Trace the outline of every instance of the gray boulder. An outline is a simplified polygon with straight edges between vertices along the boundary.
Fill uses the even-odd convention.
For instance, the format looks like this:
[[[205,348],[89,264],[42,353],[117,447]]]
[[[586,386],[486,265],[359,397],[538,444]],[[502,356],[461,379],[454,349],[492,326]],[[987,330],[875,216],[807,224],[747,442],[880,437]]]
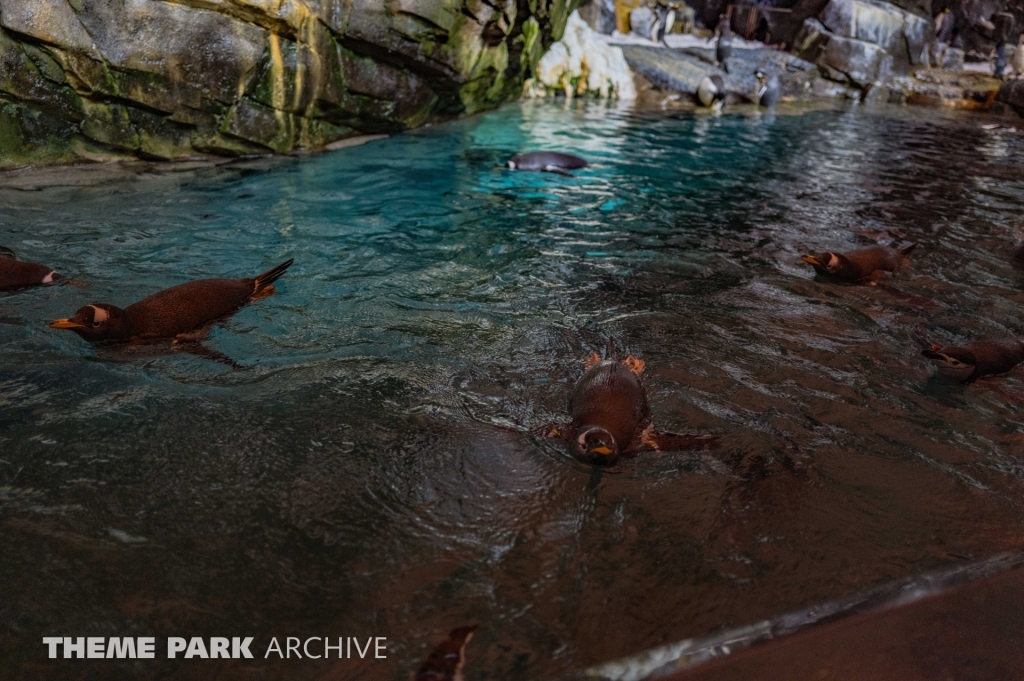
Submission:
[[[862,88],[884,79],[892,70],[892,56],[878,44],[855,38],[839,36],[829,30],[815,19],[807,19],[794,47],[798,55],[805,60],[819,65],[826,76],[836,80],[847,80],[858,87]]]

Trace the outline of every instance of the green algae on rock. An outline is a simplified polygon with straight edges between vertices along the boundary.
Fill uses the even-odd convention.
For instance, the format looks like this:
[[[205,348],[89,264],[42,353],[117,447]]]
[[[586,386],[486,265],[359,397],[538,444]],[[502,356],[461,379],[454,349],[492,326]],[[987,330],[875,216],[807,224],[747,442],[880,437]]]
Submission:
[[[496,106],[517,96],[546,47],[559,38],[578,0],[325,0],[291,0],[272,4],[251,0],[179,0],[175,2],[122,3],[117,0],[0,0],[0,170],[34,164],[141,158],[163,160],[276,153],[322,147],[349,136],[392,132]]]

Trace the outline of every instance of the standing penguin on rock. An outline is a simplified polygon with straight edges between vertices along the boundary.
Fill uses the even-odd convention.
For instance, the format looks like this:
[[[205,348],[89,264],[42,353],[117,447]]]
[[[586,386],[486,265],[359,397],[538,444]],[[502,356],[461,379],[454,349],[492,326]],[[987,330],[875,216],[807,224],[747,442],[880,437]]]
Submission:
[[[723,79],[717,73],[709,76],[704,77],[700,82],[697,89],[697,96],[702,105],[711,109],[716,112],[721,110],[727,93]]]
[[[772,74],[769,78],[759,69],[755,74],[758,84],[756,103],[760,106],[771,109],[776,105],[780,95],[780,85],[777,75]]]
[[[52,283],[62,278],[60,274],[45,265],[19,261],[13,251],[4,247],[0,247],[0,290],[10,290]]]
[[[719,34],[716,44],[716,49],[715,53],[717,63],[723,67],[728,72],[724,65],[725,60],[732,54],[733,44],[733,35],[729,18],[725,15],[721,15],[718,25]]]
[[[620,361],[616,359],[613,343],[610,339],[604,361],[595,353],[586,361],[587,369],[569,397],[569,408],[571,423],[560,428],[547,428],[543,435],[569,440],[572,452],[579,460],[596,465],[612,465],[620,456],[641,451],[674,451],[699,448],[714,448],[719,438],[709,435],[687,435],[656,431],[652,427],[646,392],[638,377],[646,364],[631,355]]]
[[[873,284],[882,279],[886,272],[896,274],[905,263],[907,255],[916,247],[916,242],[898,249],[885,246],[874,246],[853,250],[845,253],[825,252],[818,255],[805,255],[800,258],[813,266],[817,274],[826,277],[848,282]]]

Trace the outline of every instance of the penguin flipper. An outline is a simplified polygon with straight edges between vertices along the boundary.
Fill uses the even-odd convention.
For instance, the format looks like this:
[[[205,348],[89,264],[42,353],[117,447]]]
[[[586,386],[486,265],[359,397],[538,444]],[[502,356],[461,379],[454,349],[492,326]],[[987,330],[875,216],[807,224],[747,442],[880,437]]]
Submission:
[[[465,661],[465,649],[477,629],[477,625],[456,628],[450,632],[447,638],[438,645],[424,662],[415,675],[414,681],[456,681],[462,678],[461,672]]]
[[[574,433],[571,422],[567,421],[560,423],[555,423],[547,424],[538,428],[535,428],[530,431],[535,436],[552,439],[559,439],[569,441],[572,437]]]
[[[573,175],[565,170],[557,166],[552,165],[548,165],[541,169],[545,172],[548,172],[558,174],[567,177],[573,177]]]
[[[627,367],[634,374],[639,376],[642,372],[645,366],[645,361],[637,358],[629,354],[625,359],[621,360],[621,363]]]
[[[234,370],[245,370],[249,368],[238,363],[229,356],[206,345],[201,342],[192,340],[185,341],[175,341],[172,345],[172,352],[183,352],[189,354],[229,366]]]
[[[694,435],[655,430],[652,426],[648,426],[641,435],[639,445],[633,451],[647,451],[668,452],[701,449],[707,450],[717,448],[720,443],[720,437],[712,434]]]

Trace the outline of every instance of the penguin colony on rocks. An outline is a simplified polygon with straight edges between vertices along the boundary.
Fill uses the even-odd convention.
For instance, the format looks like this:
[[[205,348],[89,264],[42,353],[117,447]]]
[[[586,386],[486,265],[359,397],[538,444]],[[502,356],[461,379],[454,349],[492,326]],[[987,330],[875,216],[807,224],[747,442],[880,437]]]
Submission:
[[[586,370],[568,397],[568,422],[543,428],[539,434],[564,440],[572,454],[581,461],[598,465],[612,465],[622,457],[644,451],[674,451],[718,446],[717,436],[670,433],[654,429],[644,386],[639,378],[645,363],[631,355],[620,360],[610,339],[603,359],[595,353],[586,360]],[[206,279],[180,284],[140,300],[123,309],[107,303],[93,303],[78,309],[74,316],[50,322],[49,327],[72,331],[88,342],[104,344],[150,344],[166,340],[178,343],[200,340],[213,324],[226,318],[246,304],[274,294],[274,284],[294,262],[289,259],[255,277],[243,279]],[[960,346],[929,345],[922,353],[945,375],[968,384],[985,376],[1007,373],[1024,360],[1024,341],[1015,339],[971,341]],[[875,285],[900,271],[916,244],[899,247],[873,246],[843,253],[834,251],[801,256],[822,278],[855,284]],[[0,291],[68,282],[49,266],[17,260],[15,252],[0,246]],[[509,169],[557,173],[571,177],[570,171],[589,166],[583,158],[559,152],[541,151],[517,155],[506,163]],[[758,100],[771,106],[778,97],[778,81],[758,72]],[[710,86],[699,96],[708,107],[725,98],[720,77],[705,78]],[[451,648],[460,652],[472,634],[472,629],[454,631]],[[1024,243],[1011,253],[1012,259],[1024,261]],[[207,350],[196,354],[224,361],[217,351]]]

